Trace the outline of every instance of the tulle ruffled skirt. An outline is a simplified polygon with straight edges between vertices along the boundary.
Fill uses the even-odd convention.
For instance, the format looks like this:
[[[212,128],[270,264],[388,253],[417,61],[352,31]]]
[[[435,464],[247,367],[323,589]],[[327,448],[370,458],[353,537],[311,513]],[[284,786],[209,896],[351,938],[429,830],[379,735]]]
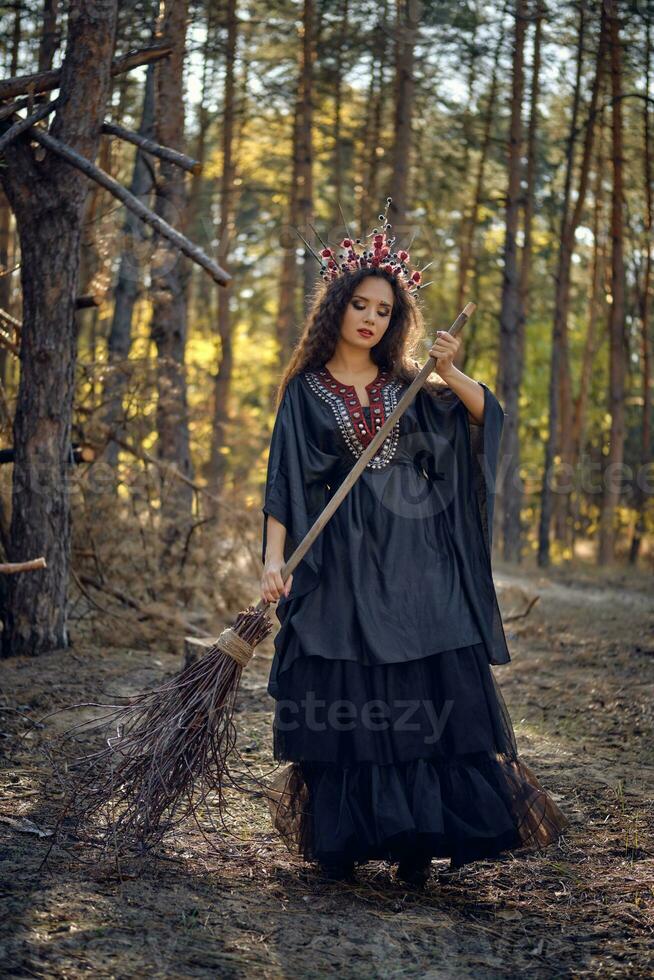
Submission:
[[[454,867],[513,848],[545,846],[558,838],[567,820],[527,765],[519,758],[510,718],[486,656],[484,645],[480,643],[409,662],[367,666],[354,662],[303,656],[280,674],[273,727],[275,760],[288,763],[275,775],[267,792],[274,826],[292,850],[307,860],[351,859],[361,863],[373,859],[397,860],[416,851],[436,857],[450,857]]]

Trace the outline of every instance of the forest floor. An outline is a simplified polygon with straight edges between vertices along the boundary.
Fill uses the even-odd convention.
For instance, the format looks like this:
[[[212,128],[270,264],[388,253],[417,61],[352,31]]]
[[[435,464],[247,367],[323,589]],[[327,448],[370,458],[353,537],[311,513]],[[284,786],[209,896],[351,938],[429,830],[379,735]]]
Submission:
[[[405,890],[383,861],[360,867],[356,884],[331,883],[290,853],[273,831],[262,799],[245,798],[236,817],[240,835],[212,846],[195,828],[176,838],[152,863],[97,861],[79,848],[53,848],[45,868],[40,867],[51,843],[45,834],[54,824],[55,806],[40,790],[45,765],[37,749],[54,727],[72,723],[70,712],[33,724],[53,708],[98,697],[100,690],[132,692],[155,684],[181,667],[181,655],[117,647],[102,649],[84,642],[36,659],[16,658],[2,663],[0,797],[1,918],[0,975],[10,977],[246,977],[435,978],[566,977],[642,977],[654,974],[653,726],[654,612],[651,577],[620,571],[509,568],[497,562],[494,576],[504,617],[525,609],[530,597],[540,597],[526,617],[505,624],[513,661],[494,670],[514,722],[520,753],[571,821],[565,837],[542,853],[510,854],[495,862],[482,861],[450,873],[447,862],[434,861],[432,878],[423,894]],[[270,737],[273,702],[265,692],[273,643],[269,636],[243,675],[238,718],[240,750],[259,773],[272,772]]]

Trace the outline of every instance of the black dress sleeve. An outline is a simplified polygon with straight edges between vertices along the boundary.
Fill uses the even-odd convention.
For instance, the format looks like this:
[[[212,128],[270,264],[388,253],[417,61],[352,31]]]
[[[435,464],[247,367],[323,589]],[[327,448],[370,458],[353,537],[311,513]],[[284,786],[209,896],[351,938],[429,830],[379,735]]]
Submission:
[[[311,428],[311,419],[304,406],[300,378],[294,375],[287,385],[275,419],[270,442],[264,498],[261,558],[263,563],[266,557],[268,516],[273,515],[286,529],[283,559],[287,561],[308,532],[326,502],[326,486],[321,476],[320,457],[316,464]],[[295,570],[292,591],[293,599],[307,592],[318,584],[322,557],[322,535],[319,535]]]
[[[290,417],[291,411],[289,394],[286,390],[276,416],[270,441],[263,509],[262,562],[265,562],[267,541],[267,515],[272,515],[289,531],[289,527],[292,523],[291,492],[287,462],[286,446],[288,441],[288,434],[292,423]]]
[[[492,390],[483,381],[476,381],[484,390],[484,416],[481,425],[470,420],[467,406],[451,388],[445,387],[436,393],[425,392],[426,417],[428,426],[454,440],[457,429],[461,426],[467,434],[471,467],[470,476],[476,498],[487,551],[491,554],[495,491],[500,444],[504,420],[503,408]]]
[[[473,479],[485,541],[490,555],[492,547],[494,504],[500,444],[505,415],[502,406],[496,396],[484,382],[478,382],[484,388],[484,414],[482,424],[473,423],[468,417]]]
[[[493,580],[491,564],[492,532],[497,471],[504,414],[501,404],[487,385],[478,380],[484,391],[484,417],[481,425],[471,422],[466,405],[449,386],[436,393],[424,391],[421,407],[422,420],[428,430],[436,432],[450,443],[455,461],[458,491],[453,497],[451,523],[453,538],[458,554],[462,579],[475,613],[487,649],[489,662],[493,664],[508,663],[510,658]]]

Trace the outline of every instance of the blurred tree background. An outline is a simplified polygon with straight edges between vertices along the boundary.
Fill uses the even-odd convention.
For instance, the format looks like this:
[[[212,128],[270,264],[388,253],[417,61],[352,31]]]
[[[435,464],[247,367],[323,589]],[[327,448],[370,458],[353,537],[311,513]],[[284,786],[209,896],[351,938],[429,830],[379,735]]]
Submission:
[[[496,554],[509,562],[631,564],[653,573],[651,296],[652,290],[652,6],[643,2],[363,0],[167,0],[161,3],[17,1],[2,8],[0,110],[0,423],[7,464],[1,468],[0,541],[6,562],[45,556],[49,569],[3,577],[3,653],[35,653],[70,640],[68,630],[91,624],[122,640],[215,634],[220,621],[256,596],[260,562],[261,506],[276,384],[299,333],[318,267],[294,231],[338,243],[348,227],[358,235],[370,232],[390,195],[393,229],[431,283],[421,296],[429,340],[471,300],[479,305],[462,344],[460,368],[495,389],[505,408],[504,467],[498,489]],[[47,142],[47,133],[86,156],[232,278],[226,286],[93,177],[83,176]],[[55,206],[64,226],[26,246]],[[3,147],[4,135],[39,108],[45,115]],[[70,278],[47,271],[51,257],[75,266]],[[71,235],[74,194],[80,195],[79,244]],[[67,171],[76,173],[84,190],[63,194]],[[55,205],[35,194],[47,171]],[[124,71],[120,58],[153,49]],[[184,155],[184,162],[159,152],[161,145]],[[53,344],[41,344],[48,315]],[[42,461],[38,487],[33,483],[35,457]],[[138,148],[134,133],[155,142]]]

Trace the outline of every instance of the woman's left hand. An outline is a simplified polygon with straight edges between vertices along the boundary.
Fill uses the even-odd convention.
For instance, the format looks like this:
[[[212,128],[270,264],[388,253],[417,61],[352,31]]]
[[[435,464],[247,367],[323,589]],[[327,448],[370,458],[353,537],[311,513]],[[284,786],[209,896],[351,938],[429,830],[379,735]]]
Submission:
[[[436,370],[441,378],[446,381],[448,376],[455,370],[455,366],[453,362],[461,343],[460,339],[446,331],[437,331],[437,338],[433,345],[429,351],[429,355],[436,358]]]

